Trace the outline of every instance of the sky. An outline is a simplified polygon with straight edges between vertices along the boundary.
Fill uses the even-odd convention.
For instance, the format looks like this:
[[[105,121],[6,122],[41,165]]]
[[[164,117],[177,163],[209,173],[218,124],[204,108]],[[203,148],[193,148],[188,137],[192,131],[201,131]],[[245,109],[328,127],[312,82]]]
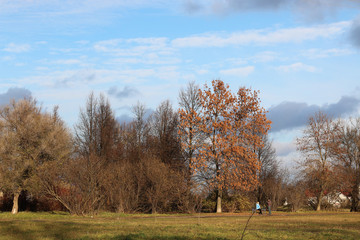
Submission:
[[[163,101],[170,100],[174,108],[178,108],[178,92],[193,80],[201,87],[215,79],[221,79],[230,86],[233,92],[243,86],[260,91],[261,104],[268,112],[268,116],[273,122],[270,137],[283,165],[291,167],[297,158],[295,140],[300,137],[309,117],[320,110],[334,117],[360,117],[360,0],[136,0],[0,0],[0,105],[6,104],[12,99],[20,99],[28,95],[36,98],[43,108],[50,111],[55,105],[59,106],[59,114],[71,129],[78,120],[80,108],[84,108],[88,96],[92,91],[96,94],[104,94],[109,100],[119,121],[132,119],[131,107],[139,102],[145,104],[151,112]]]

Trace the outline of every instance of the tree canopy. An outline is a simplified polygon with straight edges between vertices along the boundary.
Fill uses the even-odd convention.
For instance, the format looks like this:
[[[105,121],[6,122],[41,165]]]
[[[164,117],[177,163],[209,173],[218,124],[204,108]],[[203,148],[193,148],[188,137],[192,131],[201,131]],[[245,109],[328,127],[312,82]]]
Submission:
[[[18,213],[18,198],[22,190],[30,188],[33,179],[41,168],[49,162],[54,161],[68,157],[70,150],[70,135],[63,123],[59,118],[55,108],[53,114],[43,112],[34,99],[24,99],[17,102],[13,101],[11,103],[0,110],[0,166],[2,185],[7,189],[14,194],[13,208],[12,213]]]

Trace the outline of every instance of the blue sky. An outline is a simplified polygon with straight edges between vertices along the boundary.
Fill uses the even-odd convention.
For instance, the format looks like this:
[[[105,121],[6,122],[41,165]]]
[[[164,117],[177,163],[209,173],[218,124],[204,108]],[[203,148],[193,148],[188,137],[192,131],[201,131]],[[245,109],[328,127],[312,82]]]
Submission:
[[[169,99],[176,109],[178,92],[190,81],[194,81],[201,86],[219,78],[229,84],[234,91],[242,85],[259,91],[263,106],[269,110],[269,116],[273,122],[272,137],[280,159],[289,166],[296,157],[294,138],[299,135],[308,118],[314,111],[321,110],[335,117],[359,116],[360,104],[360,1],[350,0],[177,0],[170,1],[159,0],[76,0],[0,0],[0,104],[7,103],[9,99],[32,95],[48,110],[57,104],[61,115],[70,128],[77,122],[80,108],[84,106],[89,92],[105,93],[120,120],[131,116],[130,108],[139,101],[154,109],[164,100]]]

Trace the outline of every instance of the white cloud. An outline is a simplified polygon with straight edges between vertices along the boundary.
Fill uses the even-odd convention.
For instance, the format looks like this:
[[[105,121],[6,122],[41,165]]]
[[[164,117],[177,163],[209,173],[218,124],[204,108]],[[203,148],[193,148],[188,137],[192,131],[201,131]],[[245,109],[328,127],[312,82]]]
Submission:
[[[242,58],[229,58],[225,60],[231,64],[236,65],[243,65],[248,63],[247,60],[246,60]]]
[[[119,56],[143,56],[144,54],[155,53],[159,55],[170,55],[174,53],[174,49],[169,47],[167,38],[135,38],[131,39],[113,39],[102,41],[95,43],[93,47],[96,51],[101,52],[112,55]]]
[[[344,56],[354,54],[355,52],[349,49],[340,49],[336,48],[328,49],[320,49],[312,48],[314,49],[309,49],[303,52],[302,55],[309,58],[313,59],[320,58],[324,58],[336,56]]]
[[[156,79],[166,80],[167,82],[176,81],[181,77],[180,73],[178,71],[176,66],[163,66],[165,67],[151,68],[139,68],[120,70],[98,69],[81,69],[75,70],[53,71],[42,72],[42,74],[27,77],[14,81],[21,85],[30,85],[34,87],[57,88],[65,88],[69,89],[82,87],[86,85],[89,88],[100,88],[104,85],[112,83],[135,84],[139,84],[140,85]]]
[[[209,73],[209,70],[205,69],[200,69],[196,70],[196,73],[200,75],[203,75]]]
[[[67,65],[75,65],[82,64],[83,62],[77,59],[60,59],[62,60],[57,60],[53,62],[54,64]]]
[[[168,39],[164,37],[160,38],[135,38],[126,40],[126,42],[131,43],[135,43],[145,45],[165,45],[167,43]]]
[[[22,62],[18,62],[13,65],[17,67],[22,67],[27,65],[27,64]]]
[[[290,171],[291,173],[295,173],[298,172],[298,163],[301,158],[301,156],[299,152],[295,151],[292,152],[291,151],[288,155],[284,156],[278,156],[277,160],[278,159],[282,166],[283,167]]]
[[[91,85],[110,82],[114,81],[117,72],[108,70],[96,69],[82,69],[78,70],[74,70],[56,71],[48,72],[44,74],[33,76],[26,77],[17,81],[21,84],[32,85],[33,87],[37,86],[49,88],[70,87],[78,87],[86,85]]]
[[[87,40],[80,40],[75,42],[76,44],[85,45],[89,43],[89,41]]]
[[[47,71],[50,69],[48,67],[44,67],[40,66],[38,67],[36,67],[35,70],[40,72]]]
[[[29,44],[21,44],[9,43],[4,49],[3,47],[3,51],[15,53],[21,53],[30,51],[31,48]]]
[[[50,54],[62,54],[60,55],[65,54],[73,54],[82,52],[86,50],[87,50],[89,49],[78,47],[74,48],[50,48]]]
[[[15,60],[15,57],[13,56],[4,56],[0,58],[1,61],[7,62]]]
[[[94,66],[93,62],[92,64],[93,59],[89,59],[86,55],[82,55],[77,58],[61,59],[55,59],[54,57],[50,58],[46,58],[38,60],[37,62],[45,67],[50,67],[48,66],[54,67],[55,65],[57,69],[65,68],[63,67],[66,66],[70,66],[72,65],[76,67],[87,68],[93,68]]]
[[[157,8],[166,7],[170,7],[174,5],[173,1],[159,0],[104,0],[100,1],[96,0],[79,0],[75,1],[71,0],[6,0],[0,0],[0,13],[10,13],[24,11],[31,11],[35,13],[43,13],[57,15],[64,15],[84,13],[93,12],[98,11],[102,9],[117,8],[123,9],[130,8],[155,7]]]
[[[49,42],[45,41],[37,41],[36,44],[41,45],[47,44]]]
[[[156,70],[156,77],[160,79],[165,80],[170,82],[171,81],[175,81],[180,78],[180,73],[178,72],[178,68],[175,66],[163,66],[165,67],[160,67],[157,69]]]
[[[274,141],[273,143],[273,147],[274,147],[278,156],[286,156],[293,152],[295,152],[297,148],[296,143],[295,141],[289,142],[284,142]]]
[[[266,52],[262,52],[258,53],[252,57],[248,58],[252,61],[256,63],[261,62],[270,62],[276,60],[278,57],[278,53],[270,51],[264,51]]]
[[[181,59],[173,57],[161,56],[155,53],[151,53],[141,56],[127,57],[110,59],[104,63],[114,65],[135,64],[159,65],[166,65],[177,64],[181,62]]]
[[[117,45],[123,42],[123,39],[109,39],[111,40],[106,40],[95,43],[94,48],[96,50],[102,52],[109,52],[114,49]]]
[[[179,38],[172,40],[171,44],[175,47],[224,47],[234,45],[244,45],[255,44],[264,45],[282,43],[299,43],[305,41],[314,40],[320,38],[329,38],[342,33],[351,25],[351,21],[344,21],[330,24],[326,24],[309,27],[301,27],[282,29],[271,31],[267,29],[257,30],[251,30],[242,32],[238,32],[230,34],[216,33],[218,34],[210,33],[194,36]]]
[[[320,21],[330,16],[334,16],[342,9],[355,9],[360,7],[360,2],[355,0],[184,0],[183,7],[186,12],[190,14],[211,14],[222,15],[222,16],[235,13],[252,12],[256,11],[258,12],[267,11],[276,12],[277,10],[284,9],[289,10],[297,14],[295,15],[308,22]]]
[[[105,64],[110,64],[114,65],[119,64],[154,64],[161,65],[178,64],[182,60],[174,56],[176,49],[169,47],[169,42],[168,38],[163,38],[141,38],[119,39],[113,39],[97,42],[93,46],[94,50],[100,53],[116,57],[114,59],[108,58]]]
[[[254,71],[255,67],[253,66],[248,66],[246,67],[236,68],[221,70],[220,73],[224,75],[240,76],[245,77],[252,73]]]
[[[317,71],[317,68],[313,66],[307,65],[303,63],[299,62],[296,63],[288,65],[283,65],[276,68],[278,70],[284,72],[296,72],[300,71],[313,72]]]

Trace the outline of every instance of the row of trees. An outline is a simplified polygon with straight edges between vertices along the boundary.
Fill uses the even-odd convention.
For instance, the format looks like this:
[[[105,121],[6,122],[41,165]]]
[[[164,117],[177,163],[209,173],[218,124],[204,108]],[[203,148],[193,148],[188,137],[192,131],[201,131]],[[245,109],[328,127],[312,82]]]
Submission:
[[[90,93],[85,108],[80,111],[79,120],[72,133],[59,118],[56,107],[51,114],[43,111],[34,99],[25,99],[17,102],[13,101],[0,110],[0,166],[1,189],[13,196],[13,213],[18,212],[18,199],[21,193],[26,191],[34,196],[42,195],[54,199],[70,212],[76,214],[83,214],[95,212],[101,209],[122,212],[194,211],[201,208],[203,198],[212,192],[216,192],[216,212],[222,212],[222,199],[231,197],[240,191],[245,192],[256,189],[260,185],[261,165],[258,152],[264,146],[263,142],[270,127],[270,121],[266,119],[265,110],[261,108],[257,92],[242,87],[235,95],[221,80],[214,80],[211,86],[205,86],[201,89],[193,83],[180,91],[179,100],[180,110],[174,110],[169,101],[162,102],[149,117],[144,105],[140,104],[133,107],[134,119],[131,123],[118,123],[108,101],[101,94],[98,98]]]
[[[309,195],[321,200],[323,195],[333,190],[353,188],[352,196],[356,196],[355,185],[359,183],[359,174],[358,137],[359,121],[348,123],[331,121],[331,132],[322,127],[317,133],[313,130],[319,120],[315,116],[299,142],[299,150],[304,153],[303,175],[295,181],[289,181],[288,173],[280,168],[274,149],[267,135],[271,123],[266,117],[266,111],[261,107],[258,92],[242,87],[234,94],[222,80],[214,80],[211,86],[198,87],[193,82],[179,92],[179,109],[175,111],[169,101],[164,101],[150,114],[144,105],[138,104],[133,107],[134,120],[130,123],[118,123],[107,99],[102,95],[97,97],[90,93],[84,108],[80,111],[79,120],[71,132],[60,118],[56,107],[52,113],[45,112],[34,99],[26,99],[11,103],[0,109],[0,189],[13,199],[12,212],[17,213],[19,196],[26,196],[30,199],[51,199],[61,204],[62,208],[74,214],[91,214],[100,210],[120,212],[159,212],[230,211],[250,209],[255,201],[266,202],[271,198],[273,210],[286,201],[295,209],[306,202]],[[340,185],[331,180],[330,173],[343,178]],[[354,197],[352,210],[357,211],[358,199]],[[325,131],[333,135],[325,136]],[[349,181],[350,171],[353,177]],[[321,140],[321,148],[317,149]]]
[[[302,170],[302,178],[309,196],[315,197],[315,201],[313,201],[314,209],[321,210],[321,205],[325,195],[335,192],[342,192],[350,198],[351,202],[351,211],[359,211],[360,166],[360,119],[335,120],[321,112],[317,112],[314,116],[310,117],[308,125],[304,131],[302,137],[297,139],[298,150],[303,154],[304,158],[299,163]]]

